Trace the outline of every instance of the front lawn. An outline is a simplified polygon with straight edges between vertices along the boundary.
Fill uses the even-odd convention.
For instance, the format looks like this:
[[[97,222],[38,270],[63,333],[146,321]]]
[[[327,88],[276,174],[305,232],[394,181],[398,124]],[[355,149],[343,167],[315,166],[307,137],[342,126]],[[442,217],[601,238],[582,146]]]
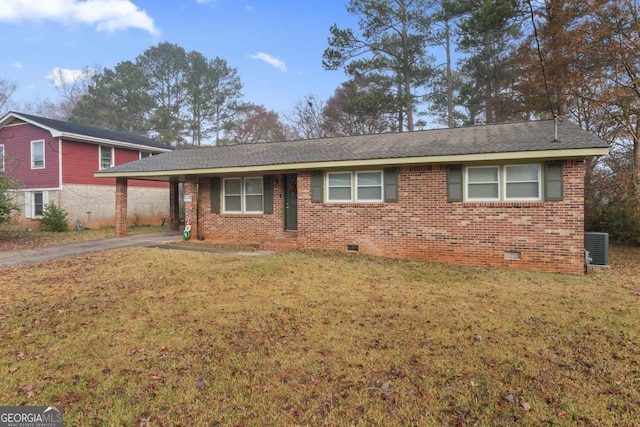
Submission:
[[[367,426],[410,425],[635,425],[640,416],[640,249],[612,248],[612,268],[584,276],[504,271],[322,252],[295,252],[259,257],[246,257],[159,249],[131,248],[30,266],[5,268],[0,274],[0,402],[4,405],[63,405],[68,425],[238,426],[295,425]]]

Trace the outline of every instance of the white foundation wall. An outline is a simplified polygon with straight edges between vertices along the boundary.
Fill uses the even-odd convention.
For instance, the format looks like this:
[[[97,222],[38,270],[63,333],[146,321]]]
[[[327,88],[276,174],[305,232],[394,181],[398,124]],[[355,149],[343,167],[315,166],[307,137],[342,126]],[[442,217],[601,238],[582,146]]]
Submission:
[[[115,186],[85,185],[67,185],[60,191],[50,191],[49,199],[68,212],[69,226],[73,227],[78,219],[84,227],[93,228],[104,226],[115,226]],[[163,218],[169,218],[169,188],[153,188],[128,186],[128,209],[127,220],[129,225],[161,225]]]

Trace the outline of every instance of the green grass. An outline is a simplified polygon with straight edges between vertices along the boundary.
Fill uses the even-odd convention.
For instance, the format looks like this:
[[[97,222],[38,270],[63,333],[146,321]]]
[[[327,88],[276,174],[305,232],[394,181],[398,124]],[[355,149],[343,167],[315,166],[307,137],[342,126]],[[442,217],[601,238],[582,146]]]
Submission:
[[[256,425],[421,425],[636,425],[640,413],[640,249],[612,248],[612,268],[583,276],[493,270],[325,252],[293,252],[261,257],[246,257],[141,248],[133,248],[36,265],[3,269],[0,281],[0,401],[6,405],[64,405],[67,425]]]

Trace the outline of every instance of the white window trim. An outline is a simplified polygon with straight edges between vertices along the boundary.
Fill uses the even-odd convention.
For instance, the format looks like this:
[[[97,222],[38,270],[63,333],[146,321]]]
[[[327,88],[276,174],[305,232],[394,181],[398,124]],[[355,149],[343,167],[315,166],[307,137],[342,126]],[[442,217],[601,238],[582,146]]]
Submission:
[[[327,172],[325,175],[325,184],[326,188],[325,201],[327,203],[380,203],[384,201],[384,173],[380,170],[364,170],[360,171],[343,171]],[[358,187],[358,174],[362,173],[376,173],[380,174],[380,183],[381,192],[380,190],[381,198],[379,199],[358,199],[357,191]],[[341,175],[344,174],[351,174],[350,188],[351,198],[348,200],[342,199],[336,200],[330,199],[330,188],[347,188],[345,185],[340,187],[336,186],[330,187],[329,182],[329,177],[332,175]],[[359,187],[367,188],[378,187],[376,186],[361,186]]]
[[[242,192],[244,193],[242,197],[242,209],[243,213],[256,214],[260,214],[264,213],[264,182],[263,177],[247,177],[242,179]],[[246,206],[246,196],[257,196],[260,195],[262,199],[262,202],[260,210],[252,211],[248,210]],[[260,185],[262,189],[261,193],[256,193],[248,194],[246,188],[246,180],[260,180]]]
[[[541,201],[543,197],[542,193],[543,191],[542,185],[543,180],[542,173],[542,165],[539,163],[530,163],[528,164],[517,164],[495,165],[467,166],[465,167],[464,180],[464,201],[473,202],[499,202],[536,201]],[[507,186],[506,173],[507,167],[517,167],[519,166],[535,166],[538,170],[538,197],[525,198],[521,197],[515,198],[511,198],[507,197],[506,184]],[[469,180],[468,171],[471,169],[476,169],[479,168],[498,168],[498,198],[473,198],[469,197]],[[520,182],[534,182],[532,181],[514,181],[511,183]]]
[[[502,166],[503,172],[503,192],[505,201],[540,201],[542,198],[542,181],[541,164],[531,163],[533,164],[512,164]],[[524,166],[535,166],[538,172],[537,176],[538,190],[538,197],[534,197],[524,198],[523,197],[513,198],[508,197],[507,192],[507,173],[506,171],[508,167],[522,167]],[[531,183],[534,181],[513,181],[509,183]]]
[[[102,166],[102,149],[103,147],[110,148],[111,154],[110,164],[109,168],[114,166],[114,155],[115,155],[113,146],[109,146],[100,144],[98,147],[99,149],[99,165],[98,163],[99,170],[107,169],[108,168]]]
[[[35,215],[35,193],[42,193],[43,198],[42,202],[43,208],[48,204],[49,200],[49,192],[46,190],[36,190],[30,191],[25,192],[25,218],[41,218],[41,215]]]
[[[0,151],[2,154],[2,156],[0,158],[1,159],[0,164],[0,172],[4,172],[5,170],[5,154],[4,145],[2,144],[0,144]]]
[[[154,154],[150,151],[146,150],[140,150],[139,153],[139,160],[143,159],[144,158],[150,157]],[[149,153],[149,155],[145,157],[142,157],[142,152]]]
[[[261,176],[250,176],[248,177],[239,177],[223,178],[222,189],[222,202],[223,207],[222,212],[225,214],[264,214],[264,178]],[[257,194],[246,194],[246,179],[259,179],[262,184],[262,209],[258,211],[248,211],[246,208],[246,195],[259,195]],[[240,180],[240,201],[241,209],[232,211],[227,209],[226,202],[226,181],[231,181],[234,180]],[[237,196],[237,194],[233,194],[233,196]]]
[[[349,171],[338,171],[334,172],[329,172],[325,174],[326,186],[326,193],[325,202],[330,203],[352,203],[354,199],[354,181],[353,172]],[[331,187],[329,183],[331,175],[344,175],[346,174],[350,174],[350,183],[349,187],[350,191],[350,200],[341,199],[335,200],[330,199],[330,188],[347,188],[347,186],[335,186]]]
[[[465,199],[472,202],[491,202],[500,201],[502,196],[501,191],[501,167],[496,165],[486,165],[484,166],[469,166],[465,167],[465,186],[464,184]],[[474,169],[486,169],[488,168],[493,168],[497,169],[497,182],[478,182],[472,184],[497,184],[498,188],[498,194],[497,198],[479,198],[469,197],[469,185],[471,184],[469,178],[469,170]]]
[[[356,202],[363,203],[378,203],[383,202],[384,198],[384,175],[382,171],[376,170],[369,171],[359,171],[355,172],[354,198]],[[358,186],[358,175],[365,173],[378,173],[380,176],[380,199],[358,199],[358,188],[375,188],[379,186],[367,185]]]
[[[31,169],[44,169],[46,165],[46,158],[45,141],[43,140],[33,140],[35,141],[31,141]],[[42,166],[35,166],[34,151],[34,144],[38,144],[39,143],[43,144],[42,145],[42,154],[43,162]]]

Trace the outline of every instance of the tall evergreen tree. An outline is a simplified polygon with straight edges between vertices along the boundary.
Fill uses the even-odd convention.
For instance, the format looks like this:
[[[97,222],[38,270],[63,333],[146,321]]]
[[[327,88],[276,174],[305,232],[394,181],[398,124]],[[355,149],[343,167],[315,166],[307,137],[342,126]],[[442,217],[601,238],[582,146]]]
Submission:
[[[326,69],[333,70],[344,67],[347,74],[355,78],[387,79],[395,91],[398,123],[397,129],[401,131],[405,128],[410,131],[414,129],[414,106],[424,99],[417,92],[433,75],[432,64],[434,60],[427,52],[426,48],[431,22],[427,15],[434,5],[433,0],[350,0],[347,11],[351,14],[359,17],[359,34],[350,29],[341,29],[334,25],[330,28],[329,46],[325,51],[323,57],[323,65]]]
[[[155,107],[150,118],[152,129],[157,135],[159,140],[166,143],[179,145],[185,142],[183,135],[187,127],[183,111],[187,96],[186,81],[188,70],[187,54],[183,48],[175,44],[163,42],[146,50],[136,58],[136,63],[141,69],[143,76],[147,80],[149,88],[149,94],[155,102]]]

